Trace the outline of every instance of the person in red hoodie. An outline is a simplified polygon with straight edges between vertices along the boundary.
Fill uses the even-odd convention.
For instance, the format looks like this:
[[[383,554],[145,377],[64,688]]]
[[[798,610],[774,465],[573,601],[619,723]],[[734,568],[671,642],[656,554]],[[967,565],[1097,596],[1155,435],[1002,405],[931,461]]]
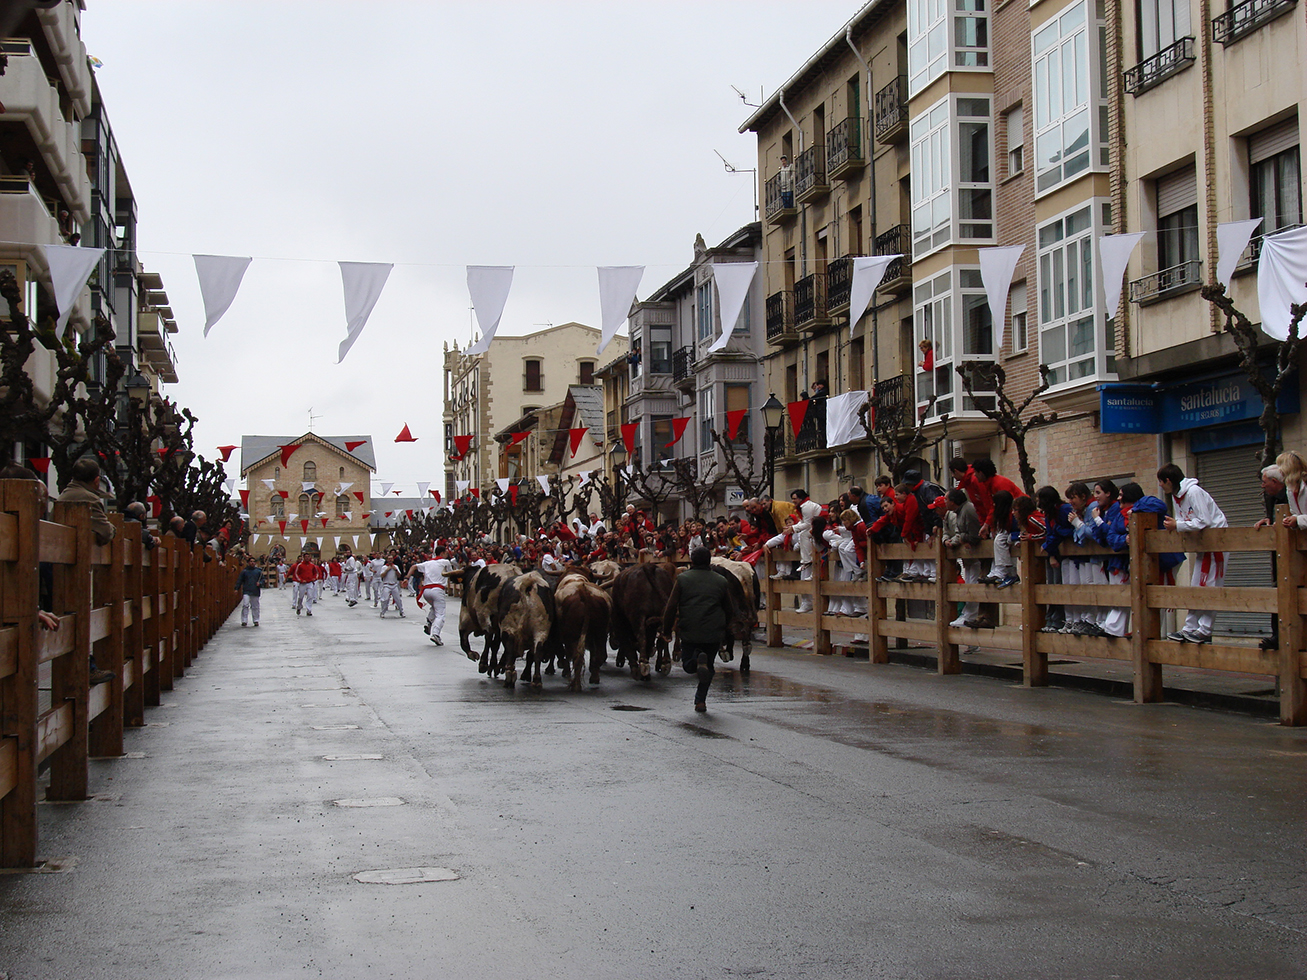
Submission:
[[[940,524],[938,513],[928,513],[923,509],[921,499],[928,484],[917,470],[909,470],[904,473],[904,480],[896,490],[896,501],[894,507],[894,522],[900,527],[902,539],[914,549],[928,541],[932,533]],[[923,559],[910,560],[899,580],[907,582],[934,582],[936,578],[936,564],[934,559]],[[934,493],[938,493],[938,488],[932,485]]]
[[[291,567],[290,576],[293,586],[293,606],[297,615],[301,615],[305,611],[304,607],[307,602],[307,615],[313,616],[312,608],[314,600],[313,587],[318,575],[317,566],[305,555],[301,555],[297,562]]]

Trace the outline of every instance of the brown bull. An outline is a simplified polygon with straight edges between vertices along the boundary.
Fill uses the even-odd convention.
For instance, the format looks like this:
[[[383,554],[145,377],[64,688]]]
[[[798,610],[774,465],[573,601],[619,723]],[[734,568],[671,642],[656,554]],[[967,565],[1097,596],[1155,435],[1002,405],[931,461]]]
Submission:
[[[730,609],[728,617],[728,629],[723,660],[733,660],[735,640],[741,640],[742,654],[739,668],[742,673],[750,672],[750,657],[753,634],[759,623],[758,614],[760,593],[754,567],[750,564],[721,557],[713,557],[711,567],[728,580]],[[732,583],[739,583],[740,589],[736,589]]]
[[[610,628],[610,641],[617,650],[617,666],[630,661],[632,678],[650,680],[650,660],[657,651],[657,669],[664,674],[671,670],[670,653],[658,637],[664,612],[674,584],[674,575],[668,565],[649,563],[627,567],[619,574],[612,587],[613,610]]]
[[[463,581],[463,595],[459,618],[460,645],[470,660],[478,660],[478,655],[472,651],[468,641],[469,635],[486,636],[479,659],[479,672],[499,676],[498,657],[500,642],[499,599],[504,584],[521,574],[521,568],[512,564],[492,564],[485,566],[471,566],[465,570]]]
[[[541,663],[550,654],[547,650],[556,620],[554,593],[550,584],[540,572],[532,572],[519,576],[504,584],[499,595],[498,617],[504,653],[500,663],[506,688],[514,688],[517,677],[516,661],[520,657],[525,658],[524,676],[534,688],[541,688]]]
[[[590,653],[590,683],[596,685],[600,682],[599,667],[606,657],[606,649],[613,601],[608,593],[579,574],[569,572],[564,574],[554,596],[558,630],[564,664],[571,664],[571,691],[581,691],[581,679],[587,647]]]

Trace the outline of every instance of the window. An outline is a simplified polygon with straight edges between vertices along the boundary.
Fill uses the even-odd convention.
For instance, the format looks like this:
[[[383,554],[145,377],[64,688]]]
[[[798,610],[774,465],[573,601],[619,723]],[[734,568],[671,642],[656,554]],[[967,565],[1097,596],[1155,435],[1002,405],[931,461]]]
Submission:
[[[954,0],[956,14],[953,19],[954,33],[953,45],[954,49],[953,68],[983,68],[988,66],[988,20],[986,12],[986,0]]]
[[[343,466],[339,468],[339,479],[343,482],[345,475],[345,469]]]
[[[285,501],[278,492],[271,495],[269,502],[269,512],[272,516],[283,520],[285,516]]]
[[[579,383],[585,385],[590,385],[594,384],[594,371],[595,365],[593,361],[581,361],[579,364]]]
[[[986,98],[961,96],[952,101],[947,98],[914,119],[911,125],[913,254],[918,257],[953,240],[991,240],[993,235],[991,155],[990,140],[990,101]],[[956,217],[951,206],[955,192],[957,200]]]
[[[1198,215],[1196,178],[1196,167],[1191,165],[1171,174],[1167,175],[1156,182],[1158,224],[1158,270],[1172,270],[1188,263],[1197,263],[1199,258]],[[1192,276],[1182,274],[1177,277],[1182,282],[1197,282],[1196,268]]]
[[[989,99],[964,97],[957,100],[958,131],[958,198],[959,222],[957,238],[962,239],[989,239],[993,238],[989,108]]]
[[[336,518],[343,519],[346,514],[350,512],[350,498],[345,495],[336,496]]]
[[[672,420],[671,416],[655,416],[652,420],[652,444],[646,465],[653,466],[665,460],[673,458],[675,447],[668,447],[673,438]]]
[[[274,481],[280,478],[280,467],[274,467],[273,471],[274,475],[273,477]]]
[[[917,346],[916,394],[919,411],[924,413],[928,407],[933,417],[953,412],[953,340],[950,315],[952,272],[948,271],[915,286],[914,291],[914,327]],[[933,397],[936,403],[931,407],[930,402]]]
[[[751,410],[751,385],[747,384],[729,383],[725,385],[726,413],[744,410],[745,414],[737,430],[736,437],[737,442],[751,441],[752,414]],[[727,428],[723,428],[723,437]]]
[[[951,202],[949,124],[948,100],[945,100],[915,119],[911,124],[912,224],[914,255],[919,256],[948,242],[950,235]]]
[[[861,336],[850,340],[849,347],[847,390],[852,391],[864,390],[865,383],[864,350],[864,340]]]
[[[1141,62],[1190,34],[1190,0],[1138,0],[1138,52]]]
[[[1005,113],[1005,130],[1007,142],[1007,176],[1011,177],[1024,172],[1024,155],[1023,106],[1018,106]]]
[[[538,359],[526,359],[524,363],[524,391],[531,392],[543,392],[542,362]]]
[[[302,493],[299,498],[299,507],[298,516],[302,519],[311,518],[316,511],[316,509],[312,507],[312,503],[311,499],[307,493]]]
[[[908,0],[908,71],[909,93],[915,95],[947,70],[988,69],[988,0]]]
[[[722,429],[716,422],[714,408],[714,392],[711,386],[698,391],[698,415],[700,424],[699,439],[699,452],[705,452],[713,447],[712,429]]]
[[[1036,190],[1040,194],[1092,168],[1107,166],[1106,132],[1105,28],[1097,17],[1092,31],[1087,19],[1088,0],[1081,0],[1033,34],[1033,57],[1035,120]],[[1097,162],[1091,156],[1091,146],[1099,147]]]
[[[1028,350],[1027,305],[1026,282],[1013,283],[1009,296],[1010,301],[1012,350],[1014,354]]]
[[[672,328],[669,326],[649,327],[650,343],[650,360],[649,369],[651,374],[660,374],[664,375],[672,373]]]
[[[696,287],[695,310],[696,336],[700,341],[711,338],[713,334],[713,318],[712,283],[708,281]]]
[[[1090,377],[1115,374],[1115,337],[1096,304],[1094,242],[1103,232],[1102,224],[1094,225],[1095,204],[1091,203],[1038,229],[1038,312],[1041,361],[1050,368],[1050,382],[1054,386]]]
[[[1264,235],[1301,225],[1303,221],[1298,123],[1296,117],[1249,137],[1249,151],[1251,194],[1251,216],[1265,218],[1258,232]]]
[[[316,463],[312,461],[308,461],[303,464],[303,482],[316,483],[317,477]]]

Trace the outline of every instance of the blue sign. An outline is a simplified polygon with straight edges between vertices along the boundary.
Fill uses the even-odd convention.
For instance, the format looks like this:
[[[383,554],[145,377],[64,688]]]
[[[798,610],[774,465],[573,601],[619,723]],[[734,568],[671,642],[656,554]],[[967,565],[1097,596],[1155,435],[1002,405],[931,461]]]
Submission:
[[[1263,408],[1262,398],[1245,375],[1238,373],[1170,386],[1122,385],[1100,385],[1101,431],[1105,433],[1147,433],[1170,432],[1204,428],[1224,423],[1259,419]],[[1299,412],[1299,392],[1297,374],[1288,379],[1277,401],[1277,409],[1282,415]]]
[[[1101,419],[1100,430],[1104,433],[1154,433],[1160,431],[1159,393],[1150,386],[1122,385],[1099,385]]]

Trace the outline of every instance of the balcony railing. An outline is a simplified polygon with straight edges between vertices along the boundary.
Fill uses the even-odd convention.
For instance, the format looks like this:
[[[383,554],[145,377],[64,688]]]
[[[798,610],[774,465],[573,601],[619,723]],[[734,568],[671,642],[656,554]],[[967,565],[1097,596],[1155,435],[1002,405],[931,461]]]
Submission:
[[[801,202],[813,199],[829,191],[829,182],[826,174],[825,147],[821,143],[810,147],[801,153],[796,162],[796,173],[795,194],[796,200]]]
[[[689,378],[693,375],[694,351],[693,346],[684,346],[677,349],[673,355],[673,364],[672,371],[674,384]]]
[[[908,110],[908,91],[907,78],[904,74],[876,93],[874,104],[874,114],[876,139],[883,143],[897,143],[907,136]]]
[[[1212,19],[1212,36],[1216,42],[1227,45],[1236,41],[1268,22],[1291,10],[1296,4],[1296,0],[1246,0]]]
[[[825,397],[810,400],[808,410],[794,443],[794,451],[799,454],[817,451],[826,448],[826,422]]]
[[[1192,259],[1129,283],[1129,294],[1131,302],[1144,304],[1162,299],[1171,294],[1201,285],[1201,262],[1197,259]]]
[[[873,254],[879,255],[898,254],[902,256],[888,265],[877,290],[884,292],[895,292],[911,286],[912,239],[910,225],[900,224],[877,236],[873,243]]]
[[[911,407],[914,401],[913,383],[911,375],[904,374],[875,383],[873,387],[873,404],[874,430],[878,432],[893,432],[909,424]]]
[[[1247,257],[1241,260],[1236,267],[1235,272],[1237,274],[1255,269],[1259,261],[1263,243],[1266,235],[1258,235],[1250,240]],[[1272,236],[1302,227],[1302,224],[1287,224],[1276,228],[1267,234]]]
[[[853,266],[851,255],[831,260],[827,268],[827,311],[832,314],[845,312],[850,302],[852,270]]]
[[[826,308],[826,273],[816,272],[797,281],[794,290],[794,318],[796,329],[814,328],[829,323],[829,318]]]
[[[830,177],[838,178],[861,169],[865,164],[865,153],[863,148],[861,120],[857,117],[848,117],[831,129],[827,135],[827,164]]]
[[[1159,84],[1165,79],[1195,63],[1195,37],[1189,36],[1180,39],[1124,73],[1125,87],[1126,92],[1136,96]]]
[[[796,337],[794,322],[794,296],[792,291],[783,290],[769,296],[766,301],[766,334],[769,342],[777,342]]]
[[[787,175],[779,172],[766,181],[764,191],[766,216],[768,220],[776,221],[794,216],[797,212],[794,203],[793,184],[793,173],[789,174],[787,187]]]

